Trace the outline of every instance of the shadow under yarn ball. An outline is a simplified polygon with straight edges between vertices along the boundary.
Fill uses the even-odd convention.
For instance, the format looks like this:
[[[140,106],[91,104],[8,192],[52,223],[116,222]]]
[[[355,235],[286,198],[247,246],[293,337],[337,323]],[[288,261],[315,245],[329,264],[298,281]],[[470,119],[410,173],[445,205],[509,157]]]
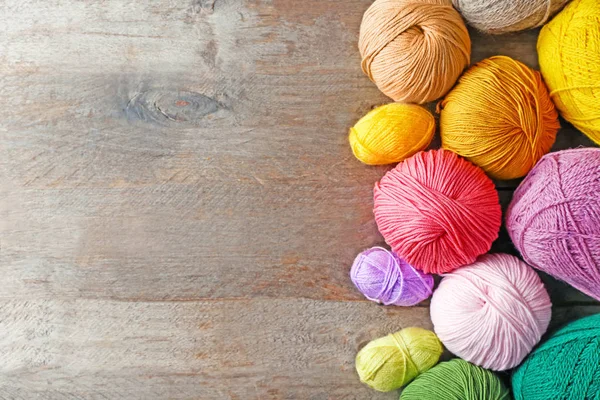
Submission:
[[[426,273],[444,273],[474,262],[478,256],[490,250],[492,242],[497,238],[501,223],[501,211],[498,194],[493,183],[480,168],[446,150],[433,150],[425,152],[420,152],[400,163],[374,185],[374,214],[379,231],[398,256],[414,267]]]
[[[487,174],[496,179],[513,179],[525,176],[541,157],[549,151],[554,143],[559,128],[558,113],[549,95],[540,73],[515,60],[505,56],[496,56],[484,60],[473,66],[459,78],[459,82],[440,104],[440,135],[443,147],[457,153],[482,168]]]
[[[600,0],[573,0],[551,21],[543,27],[538,38],[537,46],[540,69],[546,83],[551,91],[552,98],[562,116],[596,143],[600,145]]]
[[[467,29],[459,13],[453,8],[450,0],[376,0],[365,12],[360,29],[359,48],[362,59],[362,69],[384,94],[399,102],[414,103],[425,103],[443,96],[454,84],[456,80],[470,62],[471,43]]]
[[[492,372],[479,367],[460,359],[455,359],[439,364],[418,377],[401,392],[400,400],[511,400],[509,390],[499,378]]]
[[[600,399],[600,313],[576,321],[569,324],[555,333],[530,354],[520,367],[514,373],[512,379],[512,387],[515,400],[577,399]]]
[[[446,348],[454,354],[478,366],[497,371],[503,371],[517,366],[537,344],[548,327],[551,317],[551,304],[549,296],[542,282],[533,269],[516,257],[506,254],[486,254],[469,266],[463,267],[445,275],[432,297],[430,309],[434,330]]]
[[[465,19],[468,24],[483,32],[491,34],[500,34],[519,31],[533,28],[541,26],[570,0],[452,0],[453,4]]]
[[[600,301],[600,148],[580,148],[550,153],[542,158],[517,188],[507,211],[506,226],[511,239],[525,261],[532,266],[570,284],[577,289]]]

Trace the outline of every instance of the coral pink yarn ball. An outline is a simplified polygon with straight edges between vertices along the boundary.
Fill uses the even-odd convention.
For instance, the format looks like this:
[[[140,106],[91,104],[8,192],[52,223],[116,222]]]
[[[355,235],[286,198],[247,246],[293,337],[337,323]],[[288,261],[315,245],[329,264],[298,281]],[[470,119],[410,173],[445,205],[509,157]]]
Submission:
[[[493,183],[480,168],[446,150],[432,150],[418,153],[400,163],[386,174],[374,187],[374,212],[377,225],[385,240],[399,256],[411,265],[426,273],[444,273],[474,262],[478,256],[487,252],[498,235],[501,223],[501,211],[498,194]]]
[[[499,371],[515,367],[522,361],[539,341],[546,330],[551,318],[551,304],[549,296],[542,282],[533,269],[516,257],[506,254],[488,254],[481,257],[474,263],[445,275],[431,300],[430,312],[435,332],[448,350],[463,359],[484,368]]]

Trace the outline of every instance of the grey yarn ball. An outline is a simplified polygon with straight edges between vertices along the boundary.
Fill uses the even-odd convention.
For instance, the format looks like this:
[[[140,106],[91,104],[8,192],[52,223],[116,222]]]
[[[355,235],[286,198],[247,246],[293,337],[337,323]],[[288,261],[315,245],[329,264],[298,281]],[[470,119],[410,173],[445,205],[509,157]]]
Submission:
[[[519,31],[534,28],[543,25],[570,0],[452,0],[454,6],[461,14],[468,24],[485,33],[494,34],[500,34]]]

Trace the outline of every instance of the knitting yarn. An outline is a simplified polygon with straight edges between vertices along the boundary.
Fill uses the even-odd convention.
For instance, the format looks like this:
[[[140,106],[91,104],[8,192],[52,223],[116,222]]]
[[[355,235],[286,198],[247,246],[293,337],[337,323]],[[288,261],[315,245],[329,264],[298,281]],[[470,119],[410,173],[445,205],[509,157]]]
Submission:
[[[352,266],[350,274],[354,284],[368,299],[385,305],[412,306],[421,302],[431,295],[434,283],[433,277],[416,270],[410,265],[390,251],[380,247],[374,247],[360,253],[356,258]]]
[[[512,379],[512,386],[515,400],[580,399],[600,399],[600,313],[583,318],[569,324],[555,333],[530,354],[521,366],[514,373]]]
[[[520,252],[525,261],[532,266],[568,283],[588,295],[600,301],[600,148],[580,148],[551,153],[543,157],[522,182],[515,192],[506,216],[506,227],[515,246]]]
[[[600,144],[600,2],[596,0],[573,0],[549,23],[541,30],[537,45],[540,68],[545,81],[551,91],[550,94],[562,116],[598,144]]]
[[[368,165],[379,165],[396,163],[426,148],[432,140],[435,130],[435,119],[429,111],[422,107],[410,104],[392,103],[377,108],[369,112],[350,130],[349,139],[352,150],[357,159]]]
[[[494,373],[459,359],[455,359],[441,363],[419,376],[401,392],[400,400],[510,400],[510,395],[508,389]]]
[[[451,0],[375,0],[365,13],[360,27],[359,48],[362,59],[362,69],[384,94],[399,102],[422,103],[434,100],[444,95],[453,85],[470,60],[471,44],[467,29],[459,13],[452,7]]]
[[[481,31],[490,34],[500,34],[524,30],[541,26],[553,15],[565,5],[570,0],[456,0],[452,0],[455,7],[462,15],[466,19],[467,23]]]
[[[356,360],[356,369],[361,381],[376,390],[384,392],[395,390],[407,384],[420,374],[428,370],[436,364],[443,351],[442,345],[436,335],[432,332],[421,328],[410,327],[370,342],[357,353]]]
[[[434,330],[446,348],[456,355],[474,364],[488,369],[500,371],[515,367],[521,362],[538,342],[548,326],[551,316],[551,303],[547,291],[535,271],[516,257],[506,254],[488,254],[481,257],[474,263],[445,275],[432,297],[430,309]]]
[[[444,273],[473,262],[477,256],[487,252],[498,235],[501,222],[501,212],[498,195],[492,182],[481,169],[447,150],[433,150],[425,152],[420,152],[400,163],[386,174],[374,187],[374,212],[377,225],[385,240],[400,257],[414,267],[426,273]]]
[[[460,79],[457,85],[440,104],[440,133],[443,147],[453,151],[479,166],[492,177],[498,179],[511,179],[525,176],[539,159],[551,149],[559,129],[558,114],[539,73],[519,62],[504,56],[496,56],[482,61],[470,68]]]

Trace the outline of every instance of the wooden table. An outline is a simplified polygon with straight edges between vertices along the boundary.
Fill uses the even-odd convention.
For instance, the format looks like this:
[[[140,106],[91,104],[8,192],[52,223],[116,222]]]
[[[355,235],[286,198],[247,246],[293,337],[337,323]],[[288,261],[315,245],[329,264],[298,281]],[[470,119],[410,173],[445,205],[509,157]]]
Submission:
[[[369,340],[410,325],[431,328],[427,304],[411,308],[383,307],[365,300],[351,285],[348,274],[353,257],[362,249],[382,243],[372,217],[372,186],[387,168],[366,167],[353,158],[347,142],[347,129],[372,107],[389,102],[361,72],[357,44],[360,17],[371,1],[279,0],[164,0],[142,1],[104,0],[0,0],[0,265],[0,399],[397,399],[397,393],[379,394],[359,384],[353,361],[358,348]],[[488,38],[473,32],[473,60],[504,53],[536,67],[535,32]],[[553,326],[600,310],[598,303],[546,277],[555,304]],[[564,123],[556,148],[591,143]],[[516,182],[498,183],[505,206]],[[513,251],[504,233],[494,249]]]

